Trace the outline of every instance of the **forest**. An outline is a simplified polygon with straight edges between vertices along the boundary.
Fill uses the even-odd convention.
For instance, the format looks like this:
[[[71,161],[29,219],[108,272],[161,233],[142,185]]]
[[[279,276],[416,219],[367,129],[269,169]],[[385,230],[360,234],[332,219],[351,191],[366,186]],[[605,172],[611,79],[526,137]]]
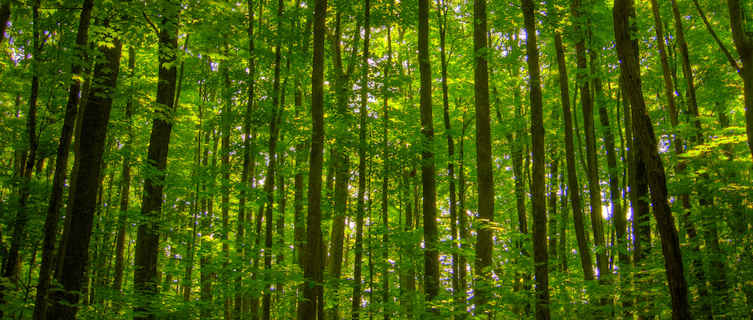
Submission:
[[[133,319],[296,319],[300,320],[387,319],[753,319],[753,0],[0,0],[0,320]]]

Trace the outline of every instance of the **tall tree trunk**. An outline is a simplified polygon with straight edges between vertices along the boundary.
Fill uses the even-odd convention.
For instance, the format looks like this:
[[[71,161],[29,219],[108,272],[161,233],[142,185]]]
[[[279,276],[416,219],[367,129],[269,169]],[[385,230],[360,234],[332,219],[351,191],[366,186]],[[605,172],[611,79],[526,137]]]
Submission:
[[[362,70],[360,106],[359,144],[358,185],[357,215],[356,220],[356,229],[355,252],[353,277],[354,279],[352,299],[352,319],[356,320],[360,317],[361,296],[363,241],[363,228],[365,208],[366,182],[367,170],[366,172],[367,142],[366,136],[367,132],[368,94],[369,60],[370,20],[370,0],[365,0],[364,5],[364,31],[362,63]]]
[[[487,302],[490,297],[488,281],[484,280],[489,278],[489,268],[492,262],[492,230],[490,226],[494,219],[494,188],[491,158],[491,134],[489,114],[489,95],[487,58],[485,53],[487,49],[487,37],[486,0],[474,0],[474,50],[475,54],[474,71],[476,122],[476,134],[478,209],[479,226],[477,232],[475,267],[476,290],[477,292],[475,304],[481,314],[488,314]]]
[[[561,33],[555,30],[555,47],[557,59],[560,91],[560,99],[563,111],[563,118],[565,126],[565,151],[567,174],[567,188],[571,203],[573,214],[576,237],[578,245],[578,250],[585,280],[593,280],[594,276],[588,235],[585,231],[583,212],[581,204],[576,168],[575,150],[573,136],[573,123],[571,110],[568,75]]]
[[[271,272],[273,233],[273,217],[274,185],[277,166],[276,152],[279,130],[279,119],[282,115],[283,106],[281,105],[280,98],[281,42],[282,23],[283,11],[283,0],[279,0],[277,11],[277,29],[278,35],[275,50],[274,75],[273,86],[273,104],[271,112],[269,135],[268,152],[269,159],[268,163],[267,174],[265,178],[264,189],[266,200],[265,205],[266,209],[264,218],[266,223],[265,230],[265,246],[264,253],[265,287],[262,306],[263,306],[262,319],[269,320],[271,316],[271,277],[269,273]]]
[[[79,102],[81,82],[79,77],[83,69],[82,63],[73,62],[70,73],[74,76],[69,88],[69,93],[59,142],[56,155],[55,171],[47,211],[44,227],[44,235],[42,253],[42,259],[38,279],[37,291],[33,316],[33,320],[41,320],[46,318],[47,302],[47,296],[50,283],[50,276],[53,270],[54,260],[55,243],[57,236],[59,215],[62,205],[64,186],[68,164],[68,159],[77,110]],[[88,44],[88,33],[93,5],[93,0],[85,0],[82,5],[74,50],[80,61],[86,60],[86,54],[85,49]],[[5,6],[9,6],[9,1],[6,2]],[[5,22],[1,25],[4,29]]]
[[[174,110],[175,97],[177,78],[177,70],[175,62],[177,54],[177,39],[180,5],[174,1],[170,1],[163,4],[161,8],[164,12],[158,36],[159,40],[159,68],[156,103],[159,107],[155,111],[148,150],[147,165],[155,167],[155,175],[146,178],[144,182],[141,214],[145,219],[138,227],[135,254],[134,289],[140,297],[134,308],[136,315],[133,319],[144,320],[151,320],[155,318],[155,310],[152,304],[157,292],[157,262],[159,254],[159,222],[161,213],[164,183],[172,123],[171,116]]]
[[[753,36],[746,32],[746,21],[743,12],[743,8],[740,0],[727,0],[729,14],[733,40],[738,53],[742,62],[743,92],[744,96],[745,114],[747,138],[750,151],[753,155]],[[753,306],[753,301],[748,303]]]
[[[221,196],[221,225],[220,240],[222,244],[222,269],[220,273],[220,283],[225,287],[230,287],[230,266],[229,237],[230,228],[229,223],[230,197],[230,173],[231,169],[230,158],[230,135],[232,123],[232,95],[233,97],[232,84],[229,75],[229,69],[230,59],[220,62],[220,71],[223,83],[222,94],[223,107],[221,113],[221,169],[222,175],[220,192]],[[224,319],[231,319],[231,298],[228,293],[224,290],[223,299],[223,307]],[[227,42],[225,42],[223,50],[225,55],[229,55],[229,51]]]
[[[133,95],[130,95],[127,103],[125,112],[128,129],[127,130],[127,139],[123,147],[124,152],[121,177],[120,192],[120,201],[118,225],[118,229],[116,239],[116,251],[114,277],[112,287],[116,293],[120,293],[123,281],[124,257],[128,212],[130,197],[130,192],[131,174],[130,169],[134,136],[132,125],[133,105]],[[128,62],[129,74],[132,86],[133,84],[136,54],[135,48],[131,45],[128,52],[129,58]],[[120,303],[118,303],[113,308],[119,308]]]
[[[667,196],[666,178],[663,165],[657,149],[657,145],[653,130],[653,126],[647,112],[642,92],[638,56],[638,48],[637,41],[631,38],[631,19],[635,18],[634,4],[632,0],[616,0],[613,10],[614,26],[616,44],[627,95],[631,102],[632,128],[640,155],[646,166],[651,195],[651,200],[661,239],[667,277],[671,296],[674,319],[690,319],[687,284],[684,277],[683,266],[679,242]]]
[[[447,167],[449,186],[449,200],[451,236],[453,252],[452,255],[452,287],[455,298],[453,302],[458,303],[457,294],[460,290],[459,285],[459,275],[458,254],[456,250],[458,236],[457,227],[457,204],[456,200],[454,139],[451,133],[452,129],[449,111],[449,99],[446,45],[446,35],[448,23],[448,7],[444,0],[437,0],[437,8],[439,21],[441,69],[442,85],[443,118],[448,150],[448,158]]]
[[[536,22],[534,14],[535,5],[533,0],[522,0],[521,4],[527,36],[526,40],[528,71],[529,75],[531,112],[531,130],[533,150],[533,167],[531,189],[532,197],[533,233],[534,265],[536,286],[535,291],[536,300],[535,307],[535,319],[550,319],[548,277],[547,226],[545,186],[545,150],[543,116],[543,109],[538,48],[537,47]]]
[[[345,218],[347,214],[348,185],[349,177],[349,158],[345,147],[348,139],[346,132],[335,132],[335,138],[338,148],[333,149],[335,172],[334,203],[334,215],[331,232],[329,251],[329,260],[327,264],[329,275],[334,279],[339,279],[342,273],[344,232],[345,228]],[[336,17],[333,44],[333,62],[335,70],[335,78],[334,85],[337,114],[341,124],[346,126],[348,97],[349,93],[348,84],[348,75],[343,67],[341,41],[341,14],[338,10]],[[338,319],[338,306],[334,305],[330,311],[332,319]],[[333,287],[333,292],[338,292],[338,286],[336,282]]]
[[[47,314],[47,319],[75,319],[78,308],[79,297],[89,258],[89,241],[91,237],[94,214],[96,210],[97,197],[103,163],[102,156],[112,102],[117,80],[121,53],[121,44],[118,38],[111,38],[104,42],[109,44],[97,46],[102,56],[95,63],[93,78],[99,85],[92,87],[92,91],[83,110],[81,125],[80,148],[78,156],[79,165],[88,170],[77,172],[75,191],[70,205],[72,213],[69,233],[72,237],[62,249],[64,256],[60,281],[64,290],[53,292],[51,297],[52,303]],[[109,19],[102,22],[104,27],[109,28]]]
[[[383,97],[384,101],[383,110],[383,139],[382,144],[383,148],[382,153],[383,161],[381,202],[383,231],[382,238],[383,255],[382,262],[383,266],[382,275],[382,309],[384,320],[390,320],[391,314],[388,309],[388,302],[393,302],[390,298],[390,274],[389,269],[391,264],[389,260],[390,248],[390,233],[388,204],[389,184],[389,172],[390,168],[389,153],[389,98],[390,79],[392,67],[392,54],[391,31],[391,27],[388,23],[387,28],[386,42],[387,44],[387,59],[383,73],[384,78],[383,83]]]
[[[13,224],[11,243],[2,268],[2,278],[6,278],[16,285],[19,279],[20,265],[20,251],[25,242],[26,234],[26,228],[29,218],[27,204],[30,194],[30,186],[33,169],[37,156],[39,141],[37,134],[37,104],[39,93],[39,82],[41,57],[40,30],[39,12],[40,8],[40,0],[34,0],[32,4],[32,48],[31,67],[32,71],[28,112],[26,116],[26,128],[28,151],[22,163],[20,175],[21,180],[18,188],[19,196],[17,211]],[[10,289],[0,284],[0,304],[2,304],[5,291]]]
[[[246,224],[246,211],[252,212],[251,208],[247,208],[247,198],[252,186],[251,181],[252,153],[253,139],[251,134],[252,118],[254,112],[255,94],[255,80],[256,72],[254,34],[254,0],[247,0],[248,15],[249,13],[247,30],[249,55],[248,66],[249,71],[247,93],[248,91],[248,99],[244,116],[243,129],[245,139],[243,142],[243,167],[241,175],[241,185],[239,197],[239,206],[236,239],[236,249],[238,256],[243,257],[243,262],[239,267],[240,272],[236,281],[236,290],[234,314],[234,319],[241,320],[245,315],[244,297],[248,294],[244,293],[243,278],[243,274],[245,273],[248,250],[245,236]]]
[[[323,265],[321,225],[321,196],[322,174],[322,156],[324,135],[323,104],[324,39],[326,32],[325,20],[326,18],[327,0],[316,0],[314,6],[314,27],[312,73],[312,100],[311,104],[312,132],[309,169],[307,232],[306,252],[304,274],[304,278],[307,283],[304,288],[304,299],[299,306],[298,319],[324,320],[323,309]]]
[[[577,38],[576,43],[576,56],[578,71],[577,81],[580,89],[586,148],[586,158],[587,162],[586,171],[588,179],[588,184],[590,204],[591,221],[596,248],[596,257],[599,277],[601,281],[609,275],[608,266],[608,261],[606,257],[606,247],[603,224],[601,194],[600,183],[598,175],[598,168],[594,122],[593,99],[588,79],[589,75],[587,62],[585,41],[588,30],[584,16],[586,12],[582,5],[580,0],[573,0],[571,7],[573,18],[577,21],[574,26]]]
[[[422,176],[423,213],[424,241],[425,245],[424,256],[424,280],[425,298],[428,305],[438,295],[439,289],[438,229],[436,219],[436,195],[435,172],[433,145],[433,138],[434,134],[432,113],[431,78],[431,69],[428,44],[429,28],[428,22],[429,10],[429,0],[419,0],[418,25],[418,55],[421,85],[420,90],[420,102],[421,124],[423,137],[422,164],[421,172]],[[438,312],[436,308],[426,306],[433,312]]]

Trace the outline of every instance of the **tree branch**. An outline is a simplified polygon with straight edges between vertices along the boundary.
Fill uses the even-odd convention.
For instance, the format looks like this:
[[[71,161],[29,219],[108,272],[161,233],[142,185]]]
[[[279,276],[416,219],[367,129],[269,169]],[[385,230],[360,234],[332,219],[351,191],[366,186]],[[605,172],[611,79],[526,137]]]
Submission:
[[[705,25],[709,32],[725,55],[731,66],[736,70],[738,75],[742,76],[741,70],[737,62],[726,47],[721,41],[713,29],[708,20],[705,14],[702,10],[697,0],[693,0],[694,5],[702,19]]]

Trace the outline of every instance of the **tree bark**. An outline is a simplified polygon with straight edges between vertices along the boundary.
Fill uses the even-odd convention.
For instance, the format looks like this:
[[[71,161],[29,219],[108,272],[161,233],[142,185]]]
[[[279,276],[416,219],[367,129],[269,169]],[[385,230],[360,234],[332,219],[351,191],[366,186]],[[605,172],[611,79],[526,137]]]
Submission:
[[[486,7],[486,0],[474,0],[474,71],[476,122],[476,133],[478,209],[479,226],[477,233],[475,268],[476,288],[477,294],[475,304],[481,314],[486,314],[490,311],[486,305],[489,298],[488,281],[483,280],[488,278],[492,261],[492,231],[490,224],[494,219],[494,189],[491,158],[491,134],[489,114],[489,101],[488,70],[486,53],[487,47],[486,34],[487,30]]]
[[[550,319],[548,277],[547,224],[545,185],[545,132],[543,122],[543,108],[539,59],[539,54],[537,46],[536,23],[534,14],[535,4],[533,0],[522,0],[521,3],[526,33],[527,60],[529,77],[531,112],[531,130],[533,150],[533,167],[531,188],[532,198],[533,232],[534,266],[536,284],[535,289],[535,318],[540,320],[545,319]]]
[[[130,95],[127,103],[125,112],[128,128],[127,139],[123,147],[124,152],[121,177],[120,192],[120,202],[118,226],[118,230],[116,238],[115,267],[113,283],[113,289],[119,293],[122,287],[124,264],[124,255],[127,225],[127,212],[129,207],[131,175],[130,169],[134,136],[132,125],[133,105],[133,95]],[[129,57],[128,64],[131,80],[135,77],[134,71],[135,67],[136,52],[135,48],[131,46],[128,53]]]
[[[429,30],[428,20],[429,12],[429,0],[419,0],[418,25],[418,55],[421,85],[420,90],[421,129],[423,137],[421,156],[422,160],[421,175],[422,184],[424,241],[425,245],[424,256],[424,281],[425,299],[427,303],[427,308],[434,312],[439,310],[430,305],[439,292],[438,230],[436,220],[436,194],[435,171],[433,144],[434,133],[432,111],[431,67],[430,63],[428,42]]]
[[[593,280],[594,278],[589,240],[587,233],[585,231],[583,213],[580,197],[576,168],[575,150],[573,136],[573,125],[570,101],[569,84],[564,49],[560,32],[556,30],[555,35],[555,45],[558,69],[560,90],[560,98],[563,110],[563,118],[565,126],[565,151],[567,174],[567,188],[571,203],[573,214],[578,250],[585,280]]]
[[[73,62],[70,73],[74,76],[69,88],[69,95],[66,105],[64,119],[56,155],[55,170],[44,227],[44,235],[42,251],[42,260],[39,273],[33,320],[46,319],[47,301],[47,296],[54,264],[55,243],[57,236],[59,215],[62,205],[64,186],[68,164],[68,159],[80,94],[81,84],[79,76],[82,72],[82,62]],[[82,5],[74,50],[78,59],[82,61],[86,60],[86,48],[88,44],[88,33],[93,5],[93,0],[85,0]],[[6,24],[1,21],[3,29]],[[9,6],[8,0],[4,6]],[[0,30],[1,34],[5,30]]]
[[[326,17],[327,0],[316,0],[314,6],[314,27],[312,73],[312,100],[311,104],[312,132],[309,169],[307,232],[306,252],[304,274],[305,283],[304,292],[304,299],[299,306],[298,319],[324,320],[323,309],[323,265],[321,223],[322,156],[324,135],[323,104],[324,38],[326,31],[325,21]]]
[[[674,319],[692,319],[689,310],[687,284],[684,277],[683,266],[679,242],[667,196],[666,178],[663,165],[657,149],[657,145],[653,130],[653,126],[647,112],[642,92],[638,56],[638,48],[637,41],[631,38],[631,19],[635,19],[635,13],[633,0],[616,0],[613,10],[614,26],[616,44],[627,95],[631,102],[632,126],[640,156],[646,165],[651,195],[651,200],[661,239],[667,277],[671,296]]]
[[[62,249],[64,256],[60,281],[64,290],[54,292],[51,297],[52,303],[47,314],[47,319],[75,319],[78,309],[79,291],[81,291],[89,256],[89,242],[91,235],[103,162],[102,156],[113,97],[117,81],[121,52],[121,45],[118,38],[106,40],[114,46],[100,45],[97,50],[102,54],[102,58],[95,63],[93,78],[99,85],[93,87],[82,114],[80,148],[78,156],[80,166],[87,169],[77,171],[75,191],[70,205],[72,213],[70,225],[70,239]],[[105,28],[109,27],[109,20],[102,23]]]
[[[172,127],[177,79],[176,56],[179,13],[179,4],[173,1],[163,3],[164,14],[158,36],[159,40],[159,70],[155,114],[152,127],[148,151],[147,164],[155,169],[155,174],[146,178],[144,182],[141,214],[145,219],[138,227],[135,254],[134,289],[140,297],[133,310],[138,314],[133,319],[144,320],[151,320],[155,318],[155,308],[152,304],[158,290],[157,285],[157,262],[159,254],[159,222],[161,213],[164,183],[166,172],[168,151]]]
[[[363,227],[365,210],[366,178],[368,173],[366,169],[367,153],[367,142],[366,138],[367,130],[368,97],[369,55],[370,25],[370,0],[365,0],[364,5],[364,31],[362,63],[363,73],[361,81],[360,113],[359,139],[358,190],[355,250],[353,278],[354,277],[351,314],[353,320],[359,319],[361,302],[363,239]]]
[[[573,0],[571,7],[573,18],[577,21],[583,21],[574,23],[576,36],[576,57],[578,70],[577,75],[581,100],[584,128],[587,166],[585,167],[588,179],[591,221],[596,249],[596,256],[598,271],[599,280],[609,275],[608,266],[608,261],[606,257],[606,247],[603,224],[601,191],[598,173],[598,168],[594,122],[593,98],[588,79],[591,74],[588,70],[585,41],[588,30],[584,15],[585,11],[580,0]]]

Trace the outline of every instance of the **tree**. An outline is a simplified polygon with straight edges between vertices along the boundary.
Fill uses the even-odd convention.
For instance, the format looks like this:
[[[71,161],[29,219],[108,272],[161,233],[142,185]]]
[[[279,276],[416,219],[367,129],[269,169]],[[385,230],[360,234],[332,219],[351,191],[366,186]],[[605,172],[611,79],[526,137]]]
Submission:
[[[437,312],[430,302],[439,294],[439,283],[438,232],[436,220],[436,194],[435,171],[433,144],[434,131],[433,126],[431,92],[431,66],[429,57],[428,40],[429,29],[428,25],[429,7],[429,0],[419,0],[418,28],[419,32],[418,42],[418,57],[421,81],[420,94],[421,128],[423,136],[421,158],[422,158],[421,175],[423,198],[423,219],[425,248],[424,253],[424,282],[427,306],[433,312]]]
[[[61,283],[64,291],[54,291],[51,297],[52,303],[47,313],[47,319],[76,319],[82,284],[89,259],[89,244],[100,185],[100,176],[103,163],[102,155],[104,151],[109,118],[117,81],[122,45],[117,37],[102,35],[97,48],[100,56],[96,61],[92,77],[93,85],[82,114],[80,147],[78,157],[81,166],[90,170],[79,170],[76,178],[76,191],[70,204],[72,214],[70,228],[71,239],[65,243],[63,250],[66,259],[62,262]],[[110,25],[110,17],[101,22],[105,31]]]
[[[305,260],[304,277],[306,281],[304,291],[304,299],[298,310],[298,319],[324,319],[323,310],[324,305],[322,279],[323,281],[323,263],[321,225],[321,210],[322,158],[324,138],[323,103],[324,40],[326,30],[325,22],[327,6],[327,0],[318,0],[315,2],[314,15],[313,58],[312,66],[312,98],[311,103],[312,131],[309,167],[308,205],[306,255]]]
[[[153,296],[157,294],[157,261],[159,252],[159,218],[162,206],[165,173],[173,120],[172,115],[174,111],[177,80],[177,68],[175,64],[177,57],[177,37],[180,5],[176,2],[170,1],[162,4],[161,10],[163,14],[158,34],[159,40],[159,76],[157,88],[157,95],[147,159],[147,165],[152,166],[156,172],[147,176],[144,183],[141,213],[145,220],[138,227],[135,254],[134,289],[142,296],[135,307],[136,319],[154,319]]]
[[[491,152],[491,134],[489,114],[489,98],[486,32],[487,34],[486,11],[486,0],[474,0],[474,77],[476,120],[476,154],[477,178],[479,222],[477,233],[475,269],[476,288],[477,294],[475,304],[481,313],[487,313],[485,306],[489,298],[489,283],[482,279],[488,279],[489,269],[492,257],[492,233],[491,224],[494,219],[494,186],[492,173]]]
[[[640,156],[646,165],[648,180],[651,192],[651,199],[661,238],[669,289],[672,299],[673,319],[690,319],[687,285],[684,276],[682,258],[677,235],[667,197],[666,178],[663,165],[656,148],[656,140],[650,118],[647,114],[641,86],[641,82],[638,59],[638,49],[637,42],[629,36],[633,27],[631,20],[635,18],[634,4],[632,0],[616,0],[613,12],[615,24],[614,29],[618,54],[627,96],[631,102],[632,124],[632,129]]]

